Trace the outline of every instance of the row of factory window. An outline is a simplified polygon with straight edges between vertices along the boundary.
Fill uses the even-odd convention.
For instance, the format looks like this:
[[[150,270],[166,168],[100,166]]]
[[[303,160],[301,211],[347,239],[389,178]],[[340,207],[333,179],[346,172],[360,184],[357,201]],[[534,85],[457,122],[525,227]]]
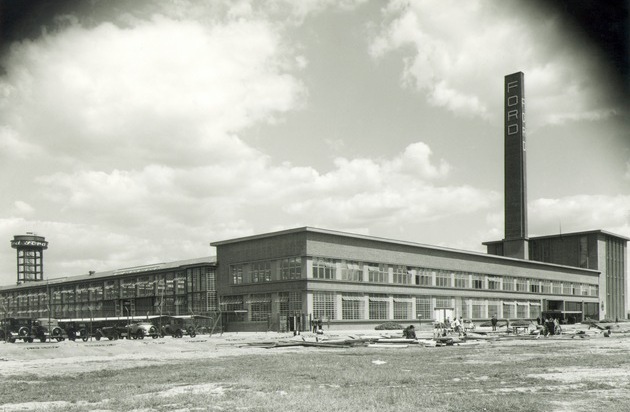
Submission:
[[[467,319],[488,319],[494,316],[511,319],[534,319],[540,316],[543,310],[540,300],[528,300],[488,299],[469,297],[418,295],[396,295],[327,292],[313,292],[313,304],[311,318],[326,320],[432,320],[455,316]],[[268,321],[278,315],[294,315],[303,313],[302,296],[301,292],[282,292],[276,293],[225,296],[221,298],[221,310],[230,314],[230,321]],[[566,302],[564,309],[578,312],[584,310],[586,315],[596,318],[598,303]]]
[[[541,300],[533,300],[484,299],[469,297],[436,296],[424,295],[394,295],[326,292],[313,292],[313,317],[328,320],[433,320],[456,316],[465,319],[488,319],[492,317],[512,319],[534,319],[542,314]],[[592,317],[597,317],[597,303],[566,302],[572,307],[565,309],[572,309],[576,311],[588,310]]]
[[[190,268],[185,272],[166,273],[79,283],[79,284],[53,284],[25,290],[0,293],[0,308],[24,308],[50,305],[65,305],[121,299],[149,297],[165,297],[203,291],[216,291],[214,270],[208,267]]]
[[[598,285],[556,281],[542,279],[501,276],[437,269],[424,268],[378,263],[367,263],[355,261],[315,257],[312,260],[312,278],[317,279],[356,282],[410,285],[449,288],[506,291],[537,293],[542,294],[598,296]],[[302,276],[302,259],[298,257],[286,259],[237,264],[229,266],[232,284],[258,283],[280,280],[297,279],[307,276]]]
[[[172,296],[109,300],[101,300],[83,303],[49,304],[45,302],[36,303],[31,301],[29,305],[19,306],[13,303],[0,306],[2,317],[49,317],[58,318],[82,318],[119,317],[143,315],[167,315],[202,314],[217,311],[217,298],[215,292],[199,292],[181,296]]]
[[[269,293],[259,294],[243,295],[225,296],[220,299],[220,304],[221,310],[228,313],[230,321],[267,321],[272,318],[272,313],[277,313],[283,316],[289,316],[303,313],[303,307],[302,292],[279,292],[273,294]]]

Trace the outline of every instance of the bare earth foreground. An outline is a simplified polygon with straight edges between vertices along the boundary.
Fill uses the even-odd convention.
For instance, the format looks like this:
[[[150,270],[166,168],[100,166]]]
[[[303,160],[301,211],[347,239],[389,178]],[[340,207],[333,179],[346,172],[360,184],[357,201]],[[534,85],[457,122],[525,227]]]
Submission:
[[[579,336],[574,328],[561,336],[535,339],[507,338],[475,341],[457,346],[430,347],[430,341],[421,339],[419,344],[364,344],[348,347],[271,346],[276,343],[316,342],[314,334],[238,333],[178,339],[169,338],[136,340],[0,344],[0,411],[181,411],[196,410],[377,411],[411,410],[474,411],[506,410],[585,411],[630,411],[630,333],[614,333],[610,336],[579,326],[584,332]],[[380,336],[401,336],[400,331],[332,331],[319,338],[320,342]],[[429,338],[429,331],[420,332],[420,338]]]

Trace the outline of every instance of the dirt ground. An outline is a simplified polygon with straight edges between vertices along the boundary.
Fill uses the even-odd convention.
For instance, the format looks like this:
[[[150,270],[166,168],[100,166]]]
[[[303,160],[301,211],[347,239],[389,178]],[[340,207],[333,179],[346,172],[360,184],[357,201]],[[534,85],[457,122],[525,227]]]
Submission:
[[[17,379],[26,371],[37,371],[38,376],[70,376],[90,371],[117,370],[142,366],[161,365],[178,360],[249,355],[253,354],[263,356],[296,351],[329,349],[295,346],[283,348],[264,349],[253,344],[293,341],[319,341],[374,337],[401,337],[401,331],[328,331],[322,337],[307,332],[297,336],[273,332],[263,333],[226,333],[222,335],[199,335],[194,338],[185,337],[180,339],[171,338],[134,340],[69,341],[42,343],[11,343],[0,342],[0,381],[7,379]],[[507,353],[512,345],[549,345],[552,349],[554,340],[565,344],[569,341],[575,342],[578,351],[591,354],[622,353],[630,354],[630,333],[614,333],[609,337],[605,337],[603,332],[579,327],[566,330],[566,335],[545,338],[529,339],[506,338],[492,341],[477,341],[479,345],[492,345],[496,348],[502,348]],[[585,381],[604,382],[623,391],[630,389],[630,369],[586,368],[575,367],[569,369],[547,370],[534,377],[541,380],[560,381],[568,386],[577,385]],[[4,404],[0,395],[0,411],[9,412],[41,409],[47,407],[41,403]],[[490,354],[467,359],[467,362],[490,363],[503,361],[496,359],[496,351]],[[429,346],[432,332],[425,330],[419,332],[419,338]],[[209,391],[220,390],[220,388],[187,388],[178,387],[172,390]],[[48,407],[62,407],[62,401],[48,402]],[[429,347],[424,350],[443,350],[435,347]],[[523,388],[524,391],[535,391],[537,388]]]

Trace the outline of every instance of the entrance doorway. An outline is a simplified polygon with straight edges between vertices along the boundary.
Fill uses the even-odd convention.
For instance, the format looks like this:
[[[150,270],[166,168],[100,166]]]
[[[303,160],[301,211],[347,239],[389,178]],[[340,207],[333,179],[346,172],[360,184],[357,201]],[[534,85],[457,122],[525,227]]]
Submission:
[[[434,311],[434,318],[436,322],[443,323],[447,320],[446,319],[452,320],[454,315],[454,308],[435,308]]]

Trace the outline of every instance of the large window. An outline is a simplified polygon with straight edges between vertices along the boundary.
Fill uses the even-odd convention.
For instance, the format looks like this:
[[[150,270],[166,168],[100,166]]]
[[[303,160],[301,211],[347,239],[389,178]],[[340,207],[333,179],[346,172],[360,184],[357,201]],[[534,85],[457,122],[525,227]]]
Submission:
[[[251,264],[252,270],[252,283],[258,283],[267,282],[271,281],[271,263],[268,261],[261,262],[256,262]]]
[[[573,284],[569,283],[563,283],[562,292],[564,294],[569,294],[567,295],[573,294]]]
[[[234,296],[225,296],[221,298],[220,305],[222,311],[227,313],[228,319],[234,321],[244,321],[246,312],[244,309],[243,295],[236,295]],[[165,306],[168,307],[172,305],[168,304],[168,298]]]
[[[496,300],[489,300],[488,303],[488,317],[492,317],[493,315],[499,317],[500,302]]]
[[[250,307],[251,321],[267,321],[271,315],[271,294],[252,294],[250,298]]]
[[[432,281],[433,276],[432,275],[432,271],[431,271],[427,269],[417,269],[416,278],[416,285],[427,286],[432,286],[433,282]]]
[[[515,318],[516,314],[515,304],[512,302],[504,302],[503,305],[503,317],[506,318],[510,319],[511,318]]]
[[[385,264],[368,264],[368,274],[370,283],[388,283],[388,266]]]
[[[416,296],[416,318],[420,320],[425,320],[432,319],[433,317],[432,309],[431,304],[431,296]]]
[[[515,289],[515,279],[512,277],[504,277],[503,280],[503,290],[506,291],[514,291]]]
[[[525,319],[529,318],[529,307],[527,302],[518,302],[516,306],[517,308],[517,318],[520,319]]]
[[[486,306],[485,301],[481,300],[473,300],[472,303],[472,318],[477,319],[486,318]]]
[[[297,279],[301,279],[302,266],[301,257],[292,257],[291,258],[281,259],[280,263],[281,280]]]
[[[313,258],[313,278],[318,279],[335,279],[335,269],[336,265],[333,259],[323,258]]]
[[[450,272],[439,270],[436,274],[436,287],[450,287],[452,286],[451,281],[451,272]]]
[[[346,293],[342,295],[342,318],[345,320],[355,320],[364,319],[364,315],[365,301],[364,297],[360,294],[356,293]]]
[[[324,320],[336,319],[336,313],[335,294],[331,292],[313,292],[313,315],[315,319],[320,318]]]
[[[302,312],[302,296],[300,292],[278,292],[279,310],[282,315],[290,316]]]
[[[550,294],[552,286],[551,281],[544,280],[542,281],[541,282],[541,292],[544,294]]]
[[[363,279],[363,272],[361,266],[358,262],[352,261],[342,261],[341,266],[341,270],[342,280],[356,282],[361,282]]]
[[[500,290],[501,288],[501,282],[500,278],[496,277],[488,277],[488,289],[491,290]]]
[[[370,319],[380,320],[389,319],[389,299],[387,295],[373,294],[369,294],[369,313]]]
[[[393,266],[393,283],[396,284],[408,284],[410,276],[405,266],[395,265],[397,266]]]
[[[452,297],[436,297],[436,308],[451,308],[453,307],[452,302]]]
[[[540,293],[540,281],[536,279],[530,279],[529,282],[529,291],[532,293]]]
[[[230,275],[232,282],[232,284],[242,284],[243,282],[243,266],[241,265],[231,265],[230,268]]]
[[[394,312],[394,319],[409,319],[413,318],[412,311],[412,298],[408,296],[394,296],[393,308]]]
[[[475,289],[484,289],[484,276],[482,275],[473,275],[472,280],[472,288]]]
[[[554,283],[553,281],[552,288],[553,294],[561,294],[562,292],[562,282],[555,281]]]
[[[527,292],[527,279],[523,278],[517,278],[516,281],[516,291],[521,292]]]
[[[466,273],[456,273],[455,276],[455,288],[462,289],[468,289],[469,287],[469,275]]]

